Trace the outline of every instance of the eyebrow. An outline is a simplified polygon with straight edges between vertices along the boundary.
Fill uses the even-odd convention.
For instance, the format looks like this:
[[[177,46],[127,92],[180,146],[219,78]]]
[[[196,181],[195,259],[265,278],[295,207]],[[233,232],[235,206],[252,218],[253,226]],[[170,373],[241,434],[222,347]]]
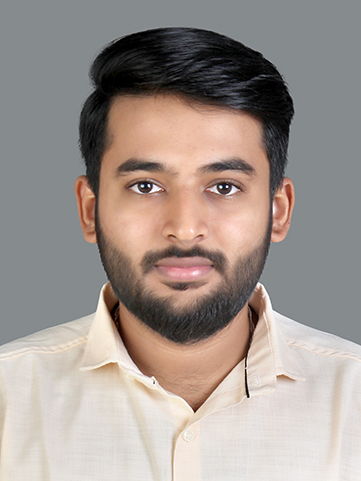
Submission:
[[[256,172],[255,168],[245,160],[238,158],[229,159],[222,161],[218,161],[208,164],[204,166],[199,169],[200,173],[222,172],[225,171],[237,171],[245,173],[249,175],[249,176],[253,176]]]
[[[160,172],[170,172],[170,169],[163,164],[158,162],[141,160],[142,159],[131,158],[126,161],[117,167],[115,172],[115,176],[123,175],[124,174],[137,171]]]
[[[153,161],[149,161],[135,158],[131,158],[126,161],[117,167],[115,173],[115,177],[137,171],[158,172],[176,175],[176,172],[168,167],[163,163]],[[221,161],[217,161],[204,165],[198,169],[199,174],[207,173],[229,171],[236,171],[245,173],[250,176],[253,176],[256,172],[254,167],[245,160],[238,158],[232,158]]]

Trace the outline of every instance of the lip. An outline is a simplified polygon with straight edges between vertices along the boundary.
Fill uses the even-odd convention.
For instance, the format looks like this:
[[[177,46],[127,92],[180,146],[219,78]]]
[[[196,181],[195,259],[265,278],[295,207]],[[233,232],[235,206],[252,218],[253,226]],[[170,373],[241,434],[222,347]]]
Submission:
[[[158,262],[155,266],[156,270],[164,277],[171,280],[181,282],[186,282],[198,280],[206,276],[213,268],[212,262],[208,259],[201,257],[189,257],[183,258],[169,257]]]

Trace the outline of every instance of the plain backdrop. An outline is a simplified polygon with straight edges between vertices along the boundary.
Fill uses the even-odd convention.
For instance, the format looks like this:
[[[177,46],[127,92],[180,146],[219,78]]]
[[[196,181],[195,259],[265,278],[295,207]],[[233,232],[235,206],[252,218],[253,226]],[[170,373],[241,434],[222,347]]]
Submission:
[[[107,42],[131,32],[163,26],[192,26],[214,30],[232,37],[261,52],[277,66],[286,79],[295,102],[296,114],[292,128],[287,175],[295,181],[297,202],[289,236],[283,243],[273,246],[262,280],[270,294],[275,309],[303,323],[361,343],[361,330],[358,303],[360,292],[360,212],[359,181],[361,173],[360,158],[360,15],[360,0],[245,1],[184,0],[180,1],[118,0],[3,0],[0,9],[0,138],[1,158],[0,181],[1,236],[0,292],[1,298],[0,344],[44,328],[75,319],[95,310],[100,288],[105,281],[96,246],[87,244],[83,239],[78,222],[73,185],[76,177],[84,172],[77,144],[77,122],[82,103],[90,92],[88,69],[93,58]]]

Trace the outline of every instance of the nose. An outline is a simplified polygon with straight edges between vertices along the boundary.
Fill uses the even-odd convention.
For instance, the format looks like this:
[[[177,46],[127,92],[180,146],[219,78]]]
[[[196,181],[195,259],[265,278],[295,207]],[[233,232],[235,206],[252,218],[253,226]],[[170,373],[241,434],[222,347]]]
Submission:
[[[167,208],[165,214],[162,235],[169,241],[173,243],[182,245],[188,248],[207,238],[209,234],[209,229],[208,225],[206,203],[201,194],[189,189],[185,189],[181,192],[170,194],[167,203]]]

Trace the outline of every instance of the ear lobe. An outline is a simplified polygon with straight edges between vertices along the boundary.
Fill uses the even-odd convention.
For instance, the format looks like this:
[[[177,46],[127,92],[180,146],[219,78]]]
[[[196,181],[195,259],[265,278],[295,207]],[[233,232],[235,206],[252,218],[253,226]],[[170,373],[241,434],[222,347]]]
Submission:
[[[92,243],[97,243],[95,224],[95,214],[96,198],[89,184],[87,177],[83,175],[77,178],[75,184],[75,192],[77,200],[78,212],[81,227],[83,232],[84,238],[87,242]]]
[[[271,238],[271,242],[281,242],[287,235],[290,226],[292,214],[294,206],[295,198],[294,186],[292,180],[288,178],[284,178],[280,187],[275,193],[273,201],[273,222]]]

